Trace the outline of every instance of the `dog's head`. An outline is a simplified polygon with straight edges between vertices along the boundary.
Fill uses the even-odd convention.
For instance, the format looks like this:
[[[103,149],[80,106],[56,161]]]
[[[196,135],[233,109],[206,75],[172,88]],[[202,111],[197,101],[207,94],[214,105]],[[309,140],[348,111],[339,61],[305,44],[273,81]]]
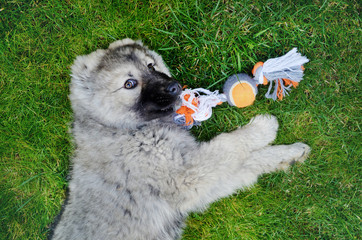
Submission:
[[[175,109],[175,105],[178,101],[181,90],[180,84],[173,79],[161,56],[145,47],[140,41],[134,41],[130,39],[125,39],[111,43],[108,49],[98,50],[88,55],[77,57],[72,68],[72,80],[70,88],[71,93],[70,98],[76,117],[85,118],[92,118],[106,125],[113,126],[121,126],[132,127],[154,119],[165,119],[171,115]]]

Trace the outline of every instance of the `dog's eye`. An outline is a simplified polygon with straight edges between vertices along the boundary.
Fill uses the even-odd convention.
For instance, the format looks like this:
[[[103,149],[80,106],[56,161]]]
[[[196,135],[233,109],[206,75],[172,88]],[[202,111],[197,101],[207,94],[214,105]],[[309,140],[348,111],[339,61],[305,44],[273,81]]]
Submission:
[[[127,89],[131,89],[135,88],[138,84],[137,80],[133,79],[130,79],[126,81],[124,85],[125,88]]]
[[[151,63],[150,63],[147,65],[148,69],[149,69],[153,71],[155,71],[154,65]]]

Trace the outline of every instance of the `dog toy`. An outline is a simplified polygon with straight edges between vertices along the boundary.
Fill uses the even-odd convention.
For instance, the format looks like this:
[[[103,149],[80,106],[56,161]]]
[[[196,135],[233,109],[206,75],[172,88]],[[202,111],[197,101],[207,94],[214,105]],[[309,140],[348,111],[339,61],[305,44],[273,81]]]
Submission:
[[[260,84],[266,85],[270,83],[268,90],[264,97],[276,100],[282,100],[289,92],[293,86],[295,89],[303,78],[304,70],[303,64],[309,62],[309,59],[297,52],[297,48],[294,48],[283,56],[267,60],[265,63],[261,62],[256,63],[252,71],[254,78],[244,73],[241,73],[230,76],[225,83],[223,89],[223,93],[219,93],[217,90],[213,92],[202,88],[192,89],[184,89],[180,96],[182,101],[182,106],[175,112],[174,121],[178,124],[190,128],[195,125],[199,125],[201,121],[209,119],[212,114],[212,108],[224,102],[228,102],[231,106],[235,106],[241,108],[252,105],[258,92],[257,86]]]

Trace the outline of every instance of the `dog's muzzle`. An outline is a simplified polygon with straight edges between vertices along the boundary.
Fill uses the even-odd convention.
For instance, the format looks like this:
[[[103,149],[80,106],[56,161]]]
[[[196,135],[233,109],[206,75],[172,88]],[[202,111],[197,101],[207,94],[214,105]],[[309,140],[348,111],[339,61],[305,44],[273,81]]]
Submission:
[[[176,111],[175,106],[179,99],[179,95],[181,94],[182,88],[180,84],[172,78],[162,73],[156,72],[147,78],[142,87],[141,95],[138,103],[137,104],[137,108],[140,112],[143,118],[150,120],[170,115]]]

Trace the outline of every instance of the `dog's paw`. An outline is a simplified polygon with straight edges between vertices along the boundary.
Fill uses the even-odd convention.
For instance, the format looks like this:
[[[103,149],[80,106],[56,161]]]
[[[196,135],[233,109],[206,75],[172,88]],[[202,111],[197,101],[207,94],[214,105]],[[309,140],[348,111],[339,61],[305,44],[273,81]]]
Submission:
[[[294,156],[295,157],[287,158],[288,160],[280,163],[278,169],[286,171],[288,168],[298,162],[301,163],[303,163],[308,157],[311,151],[311,148],[306,144],[299,142],[291,145],[290,144],[290,149],[292,152]]]
[[[256,117],[252,118],[248,125],[248,127],[250,130],[252,135],[256,137],[256,139],[260,142],[256,144],[258,145],[265,146],[269,144],[275,140],[277,133],[279,125],[276,117],[272,115],[257,115]]]
[[[299,153],[299,156],[298,156],[290,162],[290,165],[292,165],[296,163],[297,162],[303,163],[308,157],[311,151],[311,148],[306,144],[299,142],[292,145],[296,152]]]
[[[256,125],[254,126],[260,129],[266,129],[267,131],[270,130],[276,132],[278,129],[279,125],[276,117],[272,115],[265,114],[263,115],[258,115],[251,119],[252,120],[248,123],[251,125]]]

